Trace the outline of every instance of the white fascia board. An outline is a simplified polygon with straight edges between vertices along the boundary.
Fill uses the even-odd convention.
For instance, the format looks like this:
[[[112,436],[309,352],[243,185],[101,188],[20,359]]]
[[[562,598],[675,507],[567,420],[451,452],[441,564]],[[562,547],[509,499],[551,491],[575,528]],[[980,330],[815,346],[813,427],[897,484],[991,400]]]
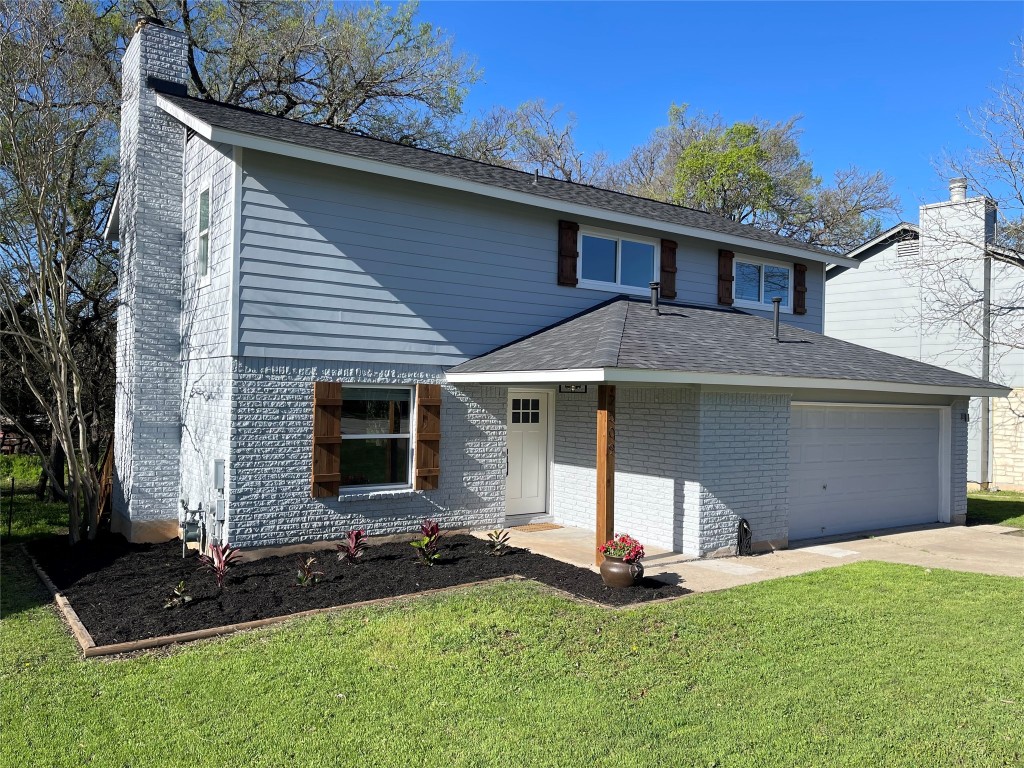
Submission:
[[[516,384],[529,383],[587,383],[602,382],[606,380],[606,373],[609,369],[591,369],[518,371],[485,372],[473,373],[458,373],[446,372],[446,379],[452,383],[501,384],[510,383]]]
[[[595,207],[567,202],[481,183],[331,151],[214,127],[199,120],[158,96],[158,105],[167,112],[208,141],[221,142],[255,150],[409,181],[461,191],[525,205],[552,210],[568,215],[584,216],[631,227],[642,228],[729,245],[740,250],[759,250],[806,260],[857,268],[860,264],[856,260],[837,255],[833,256],[805,250],[797,247],[765,242],[758,240]]]
[[[106,242],[113,242],[118,240],[119,236],[119,227],[120,187],[118,184],[112,203],[102,234],[102,239]]]
[[[157,96],[157,105],[170,115],[200,136],[209,141],[213,141],[213,135],[215,131],[212,126],[196,118],[187,112],[181,109],[158,93]]]
[[[447,373],[446,378],[453,383],[501,384],[506,383],[569,383],[581,382],[679,384],[733,387],[749,387],[779,389],[812,389],[868,391],[894,393],[980,397],[1005,397],[1012,391],[1007,388],[962,387],[890,382],[740,374],[725,374],[639,369],[604,368],[600,369],[462,373]]]

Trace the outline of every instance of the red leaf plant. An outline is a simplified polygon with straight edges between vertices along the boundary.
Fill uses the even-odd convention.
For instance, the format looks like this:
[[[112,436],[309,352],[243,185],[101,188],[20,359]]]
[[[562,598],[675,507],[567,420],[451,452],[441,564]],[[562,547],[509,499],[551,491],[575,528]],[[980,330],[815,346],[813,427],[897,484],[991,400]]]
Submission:
[[[203,554],[199,555],[200,569],[205,568],[213,572],[218,588],[222,590],[227,573],[241,556],[241,551],[229,545],[214,544],[209,545],[209,554]]]

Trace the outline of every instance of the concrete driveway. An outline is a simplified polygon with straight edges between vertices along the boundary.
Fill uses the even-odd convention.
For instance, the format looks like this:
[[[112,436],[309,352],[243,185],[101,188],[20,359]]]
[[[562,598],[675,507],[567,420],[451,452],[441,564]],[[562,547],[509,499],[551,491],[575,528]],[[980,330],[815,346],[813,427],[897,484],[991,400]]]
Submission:
[[[936,525],[911,529],[901,529],[794,543],[790,549],[757,555],[703,560],[648,547],[644,564],[648,576],[684,585],[697,592],[715,591],[745,584],[804,573],[857,561],[872,560],[995,575],[1024,577],[1024,530],[995,525],[963,526]],[[556,528],[551,530],[526,532],[512,529],[512,545],[527,548],[537,553],[592,568],[593,532],[571,528]]]

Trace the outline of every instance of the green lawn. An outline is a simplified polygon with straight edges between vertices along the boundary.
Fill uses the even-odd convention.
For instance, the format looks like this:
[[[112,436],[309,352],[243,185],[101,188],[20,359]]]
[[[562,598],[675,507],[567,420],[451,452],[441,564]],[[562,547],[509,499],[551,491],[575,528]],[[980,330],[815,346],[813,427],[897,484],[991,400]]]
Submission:
[[[968,524],[990,523],[1024,528],[1024,492],[1001,491],[993,493],[969,493],[967,506]]]
[[[422,599],[384,609],[357,609],[130,659],[84,662],[22,557],[8,545],[3,553],[0,634],[0,765],[21,766],[636,766],[1007,766],[1024,764],[1024,581],[874,563],[860,563],[618,614],[570,602],[527,583],[513,583]]]

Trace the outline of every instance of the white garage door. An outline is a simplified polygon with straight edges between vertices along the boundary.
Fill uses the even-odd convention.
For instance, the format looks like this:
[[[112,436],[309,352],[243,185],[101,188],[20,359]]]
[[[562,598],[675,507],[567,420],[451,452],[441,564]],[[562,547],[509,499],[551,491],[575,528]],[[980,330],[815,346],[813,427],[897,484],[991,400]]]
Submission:
[[[793,540],[875,529],[935,522],[940,518],[940,413],[939,409],[793,405],[790,438],[791,475],[789,539]]]

